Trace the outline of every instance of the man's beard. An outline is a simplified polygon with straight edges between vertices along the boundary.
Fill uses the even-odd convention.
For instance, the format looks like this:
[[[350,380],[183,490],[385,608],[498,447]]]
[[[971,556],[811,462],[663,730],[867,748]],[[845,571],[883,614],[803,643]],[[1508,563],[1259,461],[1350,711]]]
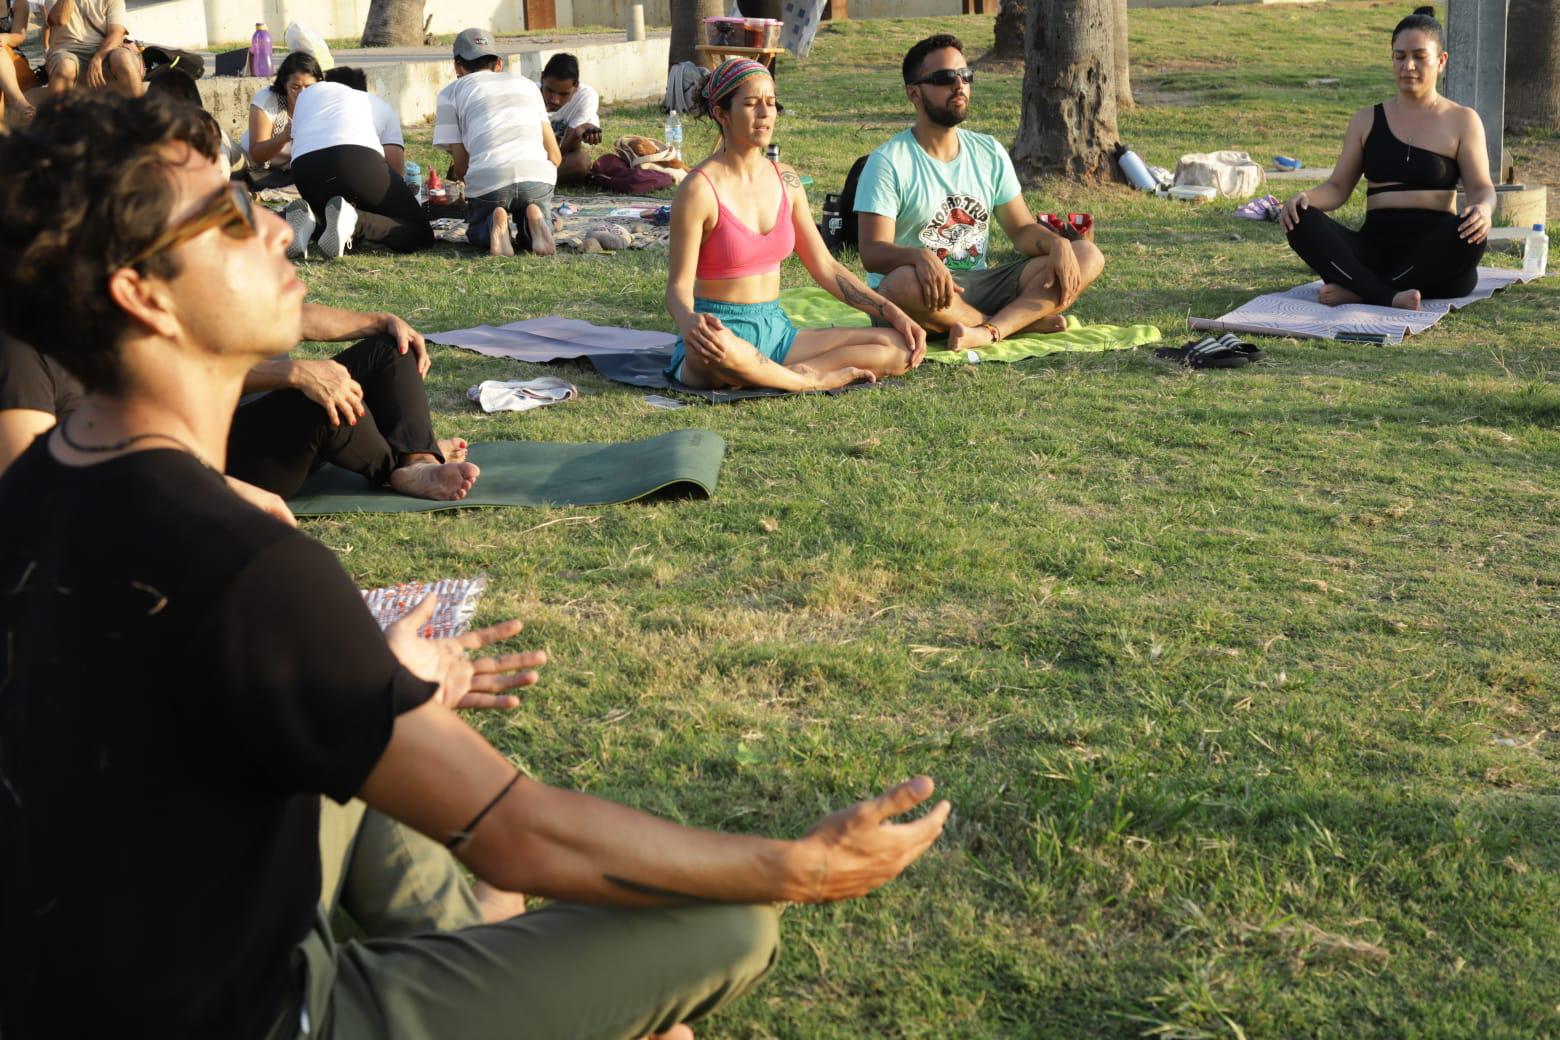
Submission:
[[[950,128],[955,127],[967,118],[968,112],[968,101],[962,111],[955,110],[950,101],[948,105],[940,107],[928,104],[925,109],[928,119],[936,125]]]

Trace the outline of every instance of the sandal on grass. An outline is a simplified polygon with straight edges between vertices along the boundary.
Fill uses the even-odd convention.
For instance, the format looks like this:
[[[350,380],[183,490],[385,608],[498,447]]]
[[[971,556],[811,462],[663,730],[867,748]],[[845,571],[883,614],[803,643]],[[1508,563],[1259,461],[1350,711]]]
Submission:
[[[1156,358],[1178,362],[1192,368],[1220,369],[1242,367],[1251,363],[1253,359],[1244,352],[1234,348],[1219,339],[1211,336],[1181,347],[1162,347],[1153,351]]]
[[[1264,360],[1267,356],[1265,352],[1251,343],[1242,341],[1233,333],[1227,332],[1218,337],[1218,342],[1227,348],[1246,357],[1248,361],[1254,362]]]

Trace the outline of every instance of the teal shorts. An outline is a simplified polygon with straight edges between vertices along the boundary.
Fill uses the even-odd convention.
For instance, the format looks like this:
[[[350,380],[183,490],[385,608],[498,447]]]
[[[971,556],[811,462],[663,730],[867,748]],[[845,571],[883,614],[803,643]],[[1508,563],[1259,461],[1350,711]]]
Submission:
[[[776,300],[757,304],[738,304],[695,297],[694,312],[716,316],[732,334],[749,343],[778,364],[784,364],[798,331]],[[679,337],[664,375],[673,381],[683,382],[681,369],[686,355],[684,340]]]

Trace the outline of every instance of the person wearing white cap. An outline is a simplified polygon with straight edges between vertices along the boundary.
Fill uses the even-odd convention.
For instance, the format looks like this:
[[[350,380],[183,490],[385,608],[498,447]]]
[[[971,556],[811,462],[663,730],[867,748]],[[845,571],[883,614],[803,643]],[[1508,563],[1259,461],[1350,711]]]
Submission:
[[[457,80],[442,90],[437,101],[433,144],[451,152],[450,179],[464,180],[469,209],[467,238],[471,243],[495,256],[513,256],[516,236],[524,250],[546,256],[555,252],[549,208],[562,157],[540,89],[529,78],[508,75],[491,32],[473,27],[458,34],[454,44],[454,62]]]

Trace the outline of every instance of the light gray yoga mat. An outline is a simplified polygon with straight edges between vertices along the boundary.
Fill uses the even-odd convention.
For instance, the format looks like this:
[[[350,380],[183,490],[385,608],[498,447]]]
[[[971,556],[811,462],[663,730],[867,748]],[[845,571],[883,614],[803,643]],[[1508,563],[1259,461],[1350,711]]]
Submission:
[[[537,363],[601,354],[626,353],[649,350],[669,350],[677,337],[672,333],[600,326],[582,320],[550,316],[516,322],[497,327],[485,325],[467,329],[426,334],[426,338],[431,342],[463,348],[488,356]]]
[[[469,458],[482,472],[467,497],[454,503],[410,498],[370,484],[358,475],[330,465],[313,475],[289,504],[295,515],[312,516],[340,513],[404,513],[475,507],[619,504],[659,493],[710,496],[715,492],[726,446],[722,438],[706,430],[679,430],[648,439],[618,443],[495,442],[473,445]]]
[[[1261,296],[1216,319],[1188,318],[1188,328],[1195,331],[1229,331],[1249,334],[1391,344],[1400,344],[1405,337],[1425,331],[1452,311],[1472,305],[1509,286],[1527,281],[1520,270],[1480,267],[1478,284],[1473,294],[1456,299],[1426,301],[1420,310],[1412,311],[1361,304],[1334,306],[1322,305],[1317,298],[1324,282],[1318,280],[1284,292]]]

